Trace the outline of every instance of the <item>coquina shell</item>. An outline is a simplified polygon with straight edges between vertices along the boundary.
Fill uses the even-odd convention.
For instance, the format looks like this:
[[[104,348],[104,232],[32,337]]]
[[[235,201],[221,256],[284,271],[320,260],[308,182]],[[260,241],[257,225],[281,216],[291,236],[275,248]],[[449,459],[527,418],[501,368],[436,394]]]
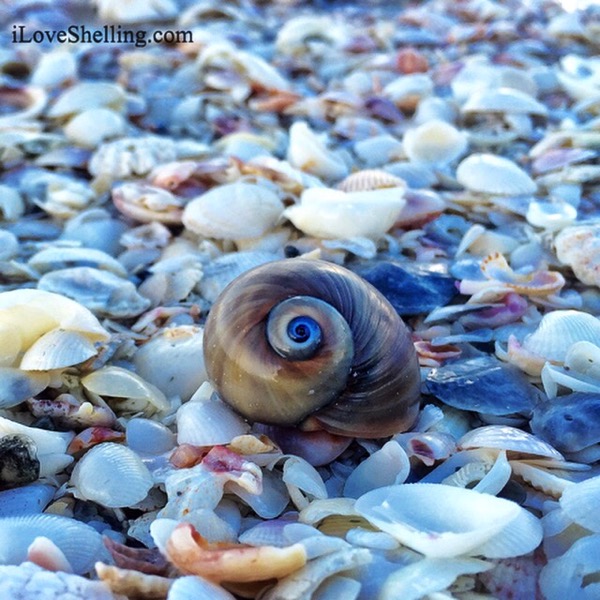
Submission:
[[[387,300],[361,278],[343,268],[323,261],[300,259],[273,262],[256,268],[241,276],[227,287],[212,307],[205,327],[204,350],[206,368],[210,380],[221,397],[249,420],[282,425],[299,425],[304,428],[324,428],[331,432],[349,436],[382,437],[405,429],[411,425],[418,409],[420,380],[415,351],[408,330]],[[294,345],[292,327],[298,318],[306,328],[314,327],[313,347]]]

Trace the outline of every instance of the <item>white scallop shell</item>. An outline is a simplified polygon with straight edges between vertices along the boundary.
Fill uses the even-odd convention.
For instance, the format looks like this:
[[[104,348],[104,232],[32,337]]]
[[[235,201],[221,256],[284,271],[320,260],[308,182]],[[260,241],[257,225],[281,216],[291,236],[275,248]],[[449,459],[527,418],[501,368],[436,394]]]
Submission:
[[[457,180],[466,188],[471,191],[499,195],[524,195],[533,194],[538,188],[530,176],[513,162],[506,158],[490,154],[480,153],[475,153],[464,159],[458,166],[456,173]]]
[[[376,238],[382,237],[394,224],[406,202],[403,187],[395,187],[362,192],[346,193],[340,190],[325,188],[311,188],[304,191],[298,204],[285,209],[283,215],[290,220],[295,226],[306,234],[321,238],[330,239],[359,237]]]
[[[421,125],[416,128],[407,130],[403,139],[404,150],[409,159],[414,162],[441,166],[451,162],[463,154],[466,150],[468,145],[467,136],[449,123],[439,120],[432,120]]]
[[[184,402],[188,401],[194,393],[207,378],[203,357],[203,328],[192,325],[183,325],[163,329],[138,348],[133,358],[133,362],[136,372],[144,379],[162,391],[167,397],[178,396]]]
[[[246,434],[249,430],[248,424],[216,396],[212,392],[212,388],[208,383],[204,383],[189,401],[181,406],[176,412],[177,424],[177,440],[180,445],[186,443],[198,446],[210,446],[218,444],[227,444],[236,436]]]
[[[143,410],[150,413],[165,411],[170,408],[170,403],[162,392],[155,386],[147,382],[138,375],[127,369],[120,367],[109,365],[92,372],[81,379],[82,386],[87,390],[99,396],[123,399],[132,406],[128,409],[132,412]],[[146,404],[152,405],[152,409],[147,409]]]
[[[101,535],[94,529],[88,525],[70,518],[48,514],[31,515],[0,518],[0,564],[19,564],[26,560],[28,548],[35,539],[40,536],[46,537],[57,546],[67,559],[76,574],[88,573],[96,561],[100,558],[103,547]]]
[[[34,344],[30,346],[21,359],[20,368],[24,370],[41,371],[60,369],[79,364],[96,355],[97,351],[93,343],[82,333],[58,328],[50,331],[41,336]]]
[[[356,501],[356,510],[378,528],[391,534],[403,544],[429,557],[453,557],[467,554],[498,558],[526,554],[538,546],[542,538],[542,526],[536,518],[513,502],[471,490],[436,484],[418,483],[380,488],[367,493]]]
[[[485,113],[492,112],[504,113],[529,114],[540,116],[547,116],[548,112],[545,106],[527,93],[514,89],[505,87],[501,88],[484,89],[473,93],[462,107],[461,112],[466,113],[481,112]]]
[[[193,232],[207,237],[232,240],[258,237],[264,234],[274,226],[280,217],[284,207],[277,193],[265,185],[238,181],[233,183],[221,185],[212,189],[189,202],[184,209],[182,220],[186,228]]]
[[[343,159],[336,153],[328,148],[319,136],[312,131],[305,122],[294,122],[290,128],[289,133],[290,138],[287,155],[287,159],[291,165],[306,172],[326,180],[338,180],[346,177],[349,173],[348,167]]]
[[[458,448],[465,450],[475,448],[492,448],[514,452],[521,454],[540,456],[562,460],[562,455],[549,444],[537,437],[518,428],[501,425],[489,425],[474,429],[465,434],[457,443]]]
[[[570,348],[576,343],[582,341],[590,342],[595,345],[600,346],[600,321],[589,313],[573,310],[556,310],[544,315],[536,330],[525,338],[522,345],[524,349],[548,360],[563,363]]]
[[[96,445],[84,455],[76,465],[71,476],[70,484],[75,488],[78,497],[92,501],[106,507],[126,507],[131,506],[143,500],[147,495],[153,484],[152,478],[149,471],[137,454],[125,446],[110,442],[106,442]]]

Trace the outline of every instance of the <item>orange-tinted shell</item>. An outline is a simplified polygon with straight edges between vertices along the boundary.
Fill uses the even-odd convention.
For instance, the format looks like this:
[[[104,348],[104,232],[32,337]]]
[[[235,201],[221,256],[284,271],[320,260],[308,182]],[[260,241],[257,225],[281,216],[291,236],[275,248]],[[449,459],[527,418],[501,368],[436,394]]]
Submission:
[[[409,331],[391,305],[375,288],[347,269],[324,261],[300,259],[289,259],[260,266],[240,276],[226,288],[211,309],[204,332],[204,354],[209,378],[222,399],[249,420],[308,429],[323,429],[336,434],[361,437],[382,437],[407,429],[415,420],[419,405],[420,375],[416,354]],[[319,323],[322,333],[321,343],[314,356],[300,360],[285,359],[274,350],[267,337],[267,322],[272,309],[291,298],[299,298],[292,302],[290,317],[307,314]]]

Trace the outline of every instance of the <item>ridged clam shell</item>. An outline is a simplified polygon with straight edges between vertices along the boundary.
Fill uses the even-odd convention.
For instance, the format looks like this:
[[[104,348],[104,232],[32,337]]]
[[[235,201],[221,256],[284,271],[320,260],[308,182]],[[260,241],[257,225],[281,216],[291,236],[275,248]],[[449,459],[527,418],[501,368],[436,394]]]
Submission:
[[[522,345],[526,350],[548,360],[563,363],[572,345],[583,340],[600,347],[600,320],[588,313],[574,310],[556,310],[545,315],[540,322],[536,330],[525,338]]]
[[[76,465],[71,476],[70,484],[76,489],[78,496],[96,502],[100,505],[113,508],[132,506],[145,498],[153,484],[152,478],[147,468],[136,453],[125,446],[110,442],[105,442],[94,447],[85,454]]]
[[[351,174],[337,184],[337,188],[345,192],[357,192],[370,191],[383,188],[393,188],[397,187],[406,188],[406,182],[401,178],[380,169],[365,169]]]
[[[506,88],[488,89],[481,90],[472,94],[462,107],[460,112],[467,113],[481,112],[485,113],[492,112],[505,113],[530,114],[538,116],[547,116],[548,112],[546,107],[528,94],[519,90],[505,87]]]
[[[462,437],[457,443],[458,448],[465,450],[475,448],[493,448],[521,454],[539,456],[563,460],[562,455],[549,444],[533,435],[514,427],[499,425],[490,425],[473,429]]]
[[[328,188],[311,188],[304,191],[298,204],[285,209],[283,213],[295,226],[306,234],[321,238],[330,239],[360,237],[376,238],[380,237],[393,226],[406,202],[404,198],[404,187],[376,189],[371,191],[346,193],[342,191]]]
[[[404,150],[409,159],[414,162],[440,166],[449,163],[463,154],[466,150],[468,145],[467,136],[452,125],[444,121],[438,120],[432,120],[406,132],[403,139]]]
[[[528,174],[514,163],[506,158],[490,154],[475,153],[464,159],[458,166],[456,173],[457,180],[466,188],[473,192],[512,196],[533,194],[538,187]]]
[[[94,344],[82,333],[58,328],[50,331],[41,336],[23,355],[20,365],[21,370],[44,371],[63,368],[81,363],[97,354]]]
[[[438,484],[418,483],[380,488],[367,493],[356,501],[356,510],[376,527],[394,536],[403,544],[429,557],[452,557],[469,554],[497,558],[526,554],[538,546],[542,538],[542,526],[536,518],[513,502],[471,490]]]
[[[27,558],[27,550],[35,538],[42,536],[47,538],[55,544],[65,556],[75,572],[80,574],[89,572],[95,561],[99,559],[103,547],[101,535],[90,526],[76,520],[56,515],[46,514],[36,514],[23,516],[7,517],[0,519],[0,564],[20,564]]]
[[[186,228],[193,232],[208,237],[220,239],[238,239],[253,238],[261,236],[274,226],[280,217],[284,207],[277,193],[265,185],[242,182],[236,182],[216,187],[189,202],[184,209],[182,220]],[[232,220],[231,215],[237,215]]]

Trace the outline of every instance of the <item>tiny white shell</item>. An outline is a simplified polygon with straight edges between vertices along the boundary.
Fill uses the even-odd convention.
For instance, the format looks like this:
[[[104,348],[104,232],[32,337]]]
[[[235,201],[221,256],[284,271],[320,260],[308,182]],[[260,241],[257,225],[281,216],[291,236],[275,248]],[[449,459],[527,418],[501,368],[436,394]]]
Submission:
[[[542,538],[542,527],[537,519],[513,502],[471,490],[436,484],[417,483],[380,488],[367,493],[356,501],[356,510],[376,527],[393,535],[403,544],[430,557],[452,557],[468,554],[480,555],[498,558],[525,554],[538,546]]]
[[[533,194],[538,187],[528,174],[509,159],[491,154],[475,153],[464,159],[458,166],[456,173],[457,180],[467,189],[474,192],[502,195],[524,195]]]
[[[153,485],[152,478],[149,471],[137,454],[125,446],[110,442],[106,442],[96,445],[84,455],[75,466],[70,481],[79,497],[96,502],[100,505],[113,508],[131,506],[144,499]]]
[[[189,325],[163,328],[147,342],[140,346],[133,357],[133,363],[137,372],[141,377],[161,390],[167,397],[178,396],[183,402],[187,402],[195,392],[207,379],[203,358],[203,329],[197,326]]]
[[[102,108],[91,108],[80,113],[73,117],[64,128],[64,133],[69,140],[83,147],[92,149],[96,147],[106,140],[119,136],[121,136],[125,133],[127,124],[124,118],[112,109]]]
[[[37,514],[24,516],[8,517],[0,519],[0,564],[19,564],[26,560],[27,550],[36,537],[42,536],[47,538],[53,542],[65,556],[72,567],[74,572],[80,574],[89,572],[96,560],[100,558],[103,547],[101,535],[93,528],[79,521],[62,516],[47,514]]]
[[[340,156],[328,148],[319,136],[312,131],[305,122],[296,122],[290,127],[289,136],[290,135],[287,159],[291,165],[306,172],[326,180],[338,180],[347,176],[349,172],[348,166]]]
[[[449,163],[463,154],[467,148],[467,136],[452,125],[440,120],[432,120],[406,132],[403,139],[404,150],[409,159],[414,162],[436,165],[440,166]]]
[[[404,483],[410,471],[410,464],[409,459],[405,451],[398,442],[390,440],[380,449],[375,452],[356,467],[348,477],[344,486],[344,497],[358,498],[370,490],[389,485]]]
[[[101,107],[109,107],[117,109],[121,109],[125,103],[125,92],[120,86],[113,83],[103,82],[95,82],[85,81],[77,84],[69,88],[60,95],[48,112],[49,118],[58,118],[83,112],[85,110]]]
[[[403,187],[394,187],[361,192],[346,193],[342,191],[328,188],[311,188],[304,191],[298,204],[285,209],[283,215],[292,221],[295,226],[306,234],[321,238],[350,238],[357,237],[378,238],[383,236],[394,224],[406,202]]]
[[[284,207],[277,193],[265,185],[237,181],[216,187],[190,201],[185,207],[182,218],[183,223],[188,230],[207,237],[232,240],[259,237],[272,228],[280,217]]]
[[[240,417],[236,414],[212,392],[212,387],[207,383],[203,383],[190,400],[179,408],[176,413],[177,423],[177,440],[180,445],[186,443],[198,446],[210,446],[229,443],[236,436],[246,434],[249,430],[249,425]]]

